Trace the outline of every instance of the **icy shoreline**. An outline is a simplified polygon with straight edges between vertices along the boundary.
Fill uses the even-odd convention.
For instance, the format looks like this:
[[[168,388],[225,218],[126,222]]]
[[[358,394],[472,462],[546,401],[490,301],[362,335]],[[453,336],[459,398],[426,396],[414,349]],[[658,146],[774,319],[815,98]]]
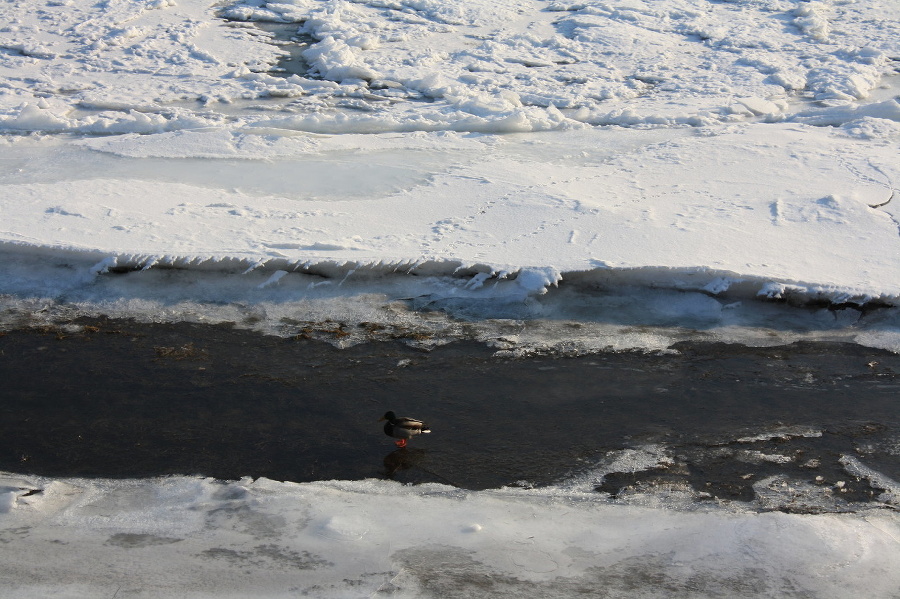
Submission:
[[[550,268],[497,273],[482,265],[465,268],[459,262],[361,265],[335,263],[290,265],[279,259],[265,263],[234,259],[112,257],[92,252],[63,252],[30,247],[23,253],[7,243],[0,275],[5,282],[0,329],[67,323],[82,316],[128,318],[146,322],[186,322],[223,323],[284,337],[305,333],[344,347],[363,342],[404,337],[422,348],[464,339],[486,342],[507,355],[547,352],[563,355],[615,350],[663,350],[680,341],[699,340],[761,345],[787,344],[802,340],[848,342],[900,352],[900,319],[896,296],[874,297],[846,290],[792,284],[701,269],[642,268],[604,269],[578,273],[560,273]],[[327,333],[337,326],[343,333],[337,336]]]
[[[112,255],[99,250],[84,250],[35,246],[26,243],[0,242],[0,252],[19,273],[19,277],[26,280],[29,260],[37,258],[91,275],[127,275],[151,270],[210,273],[225,277],[254,274],[253,283],[262,275],[268,278],[256,288],[277,287],[284,277],[291,275],[320,279],[323,285],[342,285],[350,281],[373,282],[394,277],[410,277],[460,280],[460,289],[476,291],[485,287],[496,289],[487,296],[495,298],[541,296],[562,285],[608,290],[615,288],[647,288],[674,291],[697,292],[731,301],[761,299],[787,303],[796,306],[854,307],[862,310],[900,306],[900,296],[892,291],[750,275],[707,267],[674,267],[666,266],[612,267],[602,264],[591,270],[561,271],[554,267],[499,267],[486,263],[467,263],[451,259],[363,262],[326,260],[320,262],[309,259],[294,261],[283,258],[260,259],[226,255],[216,256],[192,255],[183,256],[134,254]],[[91,280],[81,280],[87,286]]]
[[[888,138],[856,139],[845,132],[785,124],[754,125],[706,131],[605,129],[545,133],[533,136],[462,136],[455,134],[348,135],[329,137],[248,134],[221,130],[65,140],[51,137],[3,139],[11,154],[0,165],[4,223],[0,241],[66,250],[95,251],[141,266],[160,261],[235,259],[248,263],[321,264],[452,264],[498,272],[537,267],[572,272],[603,268],[711,269],[780,281],[900,296],[900,273],[891,250],[898,242],[893,162],[895,146]]]
[[[706,329],[732,326],[790,329],[804,310],[827,308],[804,328],[834,330],[839,323],[850,338],[897,351],[900,270],[894,250],[900,240],[891,192],[893,144],[887,139],[860,141],[841,133],[799,125],[750,125],[705,136],[695,131],[592,130],[550,133],[537,137],[422,135],[308,137],[270,136],[221,131],[76,139],[45,138],[5,140],[12,153],[0,167],[3,264],[0,289],[14,303],[44,300],[87,313],[142,318],[142,312],[239,324],[249,312],[269,332],[290,320],[390,323],[424,310],[475,321],[552,319]],[[608,343],[615,330],[585,348],[666,348],[671,342],[647,339]],[[777,304],[802,310],[783,310],[784,326],[774,321]],[[397,304],[404,305],[385,316],[378,308]],[[766,313],[763,322],[741,312]]]

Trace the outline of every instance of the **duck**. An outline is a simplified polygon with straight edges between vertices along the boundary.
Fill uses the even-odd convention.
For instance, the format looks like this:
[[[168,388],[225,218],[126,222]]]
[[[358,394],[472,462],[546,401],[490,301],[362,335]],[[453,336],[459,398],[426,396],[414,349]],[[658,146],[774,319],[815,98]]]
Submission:
[[[397,447],[402,448],[406,447],[408,439],[420,434],[431,432],[430,427],[422,421],[417,419],[405,417],[397,417],[393,411],[388,411],[379,421],[387,421],[384,426],[385,435],[399,439],[394,443]]]

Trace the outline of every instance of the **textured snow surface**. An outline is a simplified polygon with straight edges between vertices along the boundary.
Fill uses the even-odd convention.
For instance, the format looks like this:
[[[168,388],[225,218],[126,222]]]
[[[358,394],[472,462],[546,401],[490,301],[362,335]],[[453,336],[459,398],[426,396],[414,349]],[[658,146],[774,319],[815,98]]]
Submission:
[[[112,0],[98,5],[85,2],[5,3],[0,12],[0,130],[4,130],[0,240],[8,246],[101,253],[125,268],[206,263],[227,259],[288,271],[307,264],[363,266],[446,263],[496,275],[534,269],[559,273],[653,267],[720,271],[773,281],[776,285],[893,303],[900,287],[895,189],[899,113],[896,58],[900,57],[900,8],[865,2],[550,2],[316,1],[227,3]]]
[[[890,597],[900,583],[896,567],[900,526],[894,513],[874,509],[857,514],[800,515],[720,509],[688,510],[607,503],[598,494],[548,489],[469,492],[435,484],[412,487],[376,480],[298,484],[248,479],[226,483],[200,478],[170,478],[140,481],[56,480],[7,476],[1,480],[5,587],[17,596],[104,596],[114,593],[127,596],[241,597],[250,594],[268,597],[314,596],[319,597],[554,597],[609,593],[620,596],[747,597],[842,597],[855,592],[864,580],[870,597]]]

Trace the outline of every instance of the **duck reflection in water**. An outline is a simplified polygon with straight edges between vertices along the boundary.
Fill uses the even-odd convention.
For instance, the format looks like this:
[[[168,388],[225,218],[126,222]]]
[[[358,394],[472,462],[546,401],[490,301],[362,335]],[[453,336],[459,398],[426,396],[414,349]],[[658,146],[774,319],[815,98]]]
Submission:
[[[426,456],[426,451],[422,449],[403,448],[399,448],[386,455],[383,460],[384,468],[384,475],[388,478],[393,478],[396,473],[416,467],[420,467],[424,461]]]

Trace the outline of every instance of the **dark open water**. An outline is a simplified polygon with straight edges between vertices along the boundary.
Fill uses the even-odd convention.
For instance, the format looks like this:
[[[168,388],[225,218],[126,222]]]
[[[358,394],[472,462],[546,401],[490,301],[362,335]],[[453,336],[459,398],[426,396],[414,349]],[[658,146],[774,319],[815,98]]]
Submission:
[[[878,494],[866,482],[849,479],[838,460],[851,454],[883,474],[900,481],[900,356],[847,344],[805,344],[765,349],[719,344],[679,345],[677,355],[614,353],[572,358],[497,359],[486,346],[460,342],[425,352],[397,343],[375,343],[342,350],[310,339],[282,339],[220,326],[186,324],[160,325],[101,320],[78,322],[83,328],[8,331],[0,337],[0,375],[4,381],[0,409],[0,470],[53,476],[138,477],[166,474],[199,474],[226,479],[247,476],[299,481],[390,476],[404,482],[436,481],[474,489],[516,484],[546,485],[588,470],[611,451],[660,442],[677,456],[677,467],[665,471],[607,476],[600,489],[614,494],[648,476],[669,478],[724,498],[752,499],[752,482],[783,471],[798,480],[847,480],[844,497],[861,501]],[[397,450],[376,421],[387,409],[427,420],[435,432],[413,440],[407,450]],[[733,459],[737,449],[792,457],[788,464]],[[820,436],[784,435],[752,442],[742,438],[782,430],[799,427],[821,432]]]

